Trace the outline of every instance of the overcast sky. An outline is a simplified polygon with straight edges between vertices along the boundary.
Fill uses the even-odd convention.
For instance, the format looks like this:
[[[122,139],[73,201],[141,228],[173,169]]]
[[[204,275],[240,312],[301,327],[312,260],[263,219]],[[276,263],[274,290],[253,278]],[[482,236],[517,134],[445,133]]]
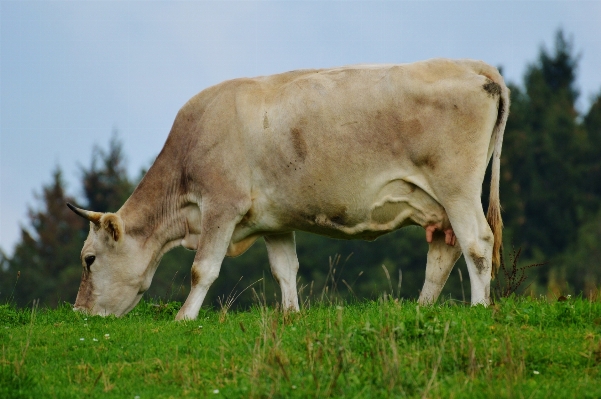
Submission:
[[[162,147],[178,109],[192,96],[206,87],[230,78],[263,75],[301,68],[328,67],[359,63],[402,63],[435,57],[474,58],[502,67],[507,80],[520,84],[527,64],[534,61],[542,44],[552,48],[555,31],[562,27],[574,40],[576,50],[582,54],[578,74],[578,85],[582,93],[579,104],[581,110],[587,110],[592,95],[601,92],[601,1],[433,1],[341,2],[317,1],[173,2],[79,2],[73,1],[17,2],[1,1],[0,6],[1,22],[0,79],[0,248],[10,254],[19,236],[20,225],[27,225],[27,206],[40,206],[33,195],[49,182],[55,165],[61,165],[71,194],[81,196],[80,165],[89,166],[93,146],[97,144],[105,148],[113,130],[117,129],[123,142],[131,176],[137,176],[141,167],[147,167]]]

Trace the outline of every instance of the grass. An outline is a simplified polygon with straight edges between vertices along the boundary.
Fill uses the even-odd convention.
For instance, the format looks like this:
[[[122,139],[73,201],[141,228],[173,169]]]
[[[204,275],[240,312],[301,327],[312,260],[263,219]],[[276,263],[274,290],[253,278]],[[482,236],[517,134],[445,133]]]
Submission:
[[[457,306],[451,302],[429,307],[419,307],[415,302],[390,300],[326,306],[315,305],[296,314],[285,315],[269,307],[258,305],[247,311],[228,312],[202,309],[197,321],[173,322],[179,305],[175,303],[162,304],[142,303],[121,319],[92,317],[73,312],[68,304],[57,309],[16,309],[9,305],[0,305],[0,398],[47,398],[116,397],[120,398],[251,397],[358,397],[472,398],[487,397],[545,398],[599,398],[601,392],[601,303],[578,298],[560,302],[515,297],[501,300],[490,308]]]

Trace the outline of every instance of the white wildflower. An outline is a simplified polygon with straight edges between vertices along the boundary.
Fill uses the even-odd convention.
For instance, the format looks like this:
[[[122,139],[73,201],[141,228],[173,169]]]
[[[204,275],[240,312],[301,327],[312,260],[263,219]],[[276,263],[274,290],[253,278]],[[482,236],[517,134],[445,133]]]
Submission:
[[[533,374],[538,375],[540,374],[540,372],[536,370],[533,370]]]
[[[80,341],[84,341],[84,340],[83,336],[81,339],[80,337]]]
[[[218,394],[219,392],[219,390],[218,389],[214,389],[213,392],[214,394]]]
[[[98,342],[98,339],[94,338],[93,339],[94,342]]]

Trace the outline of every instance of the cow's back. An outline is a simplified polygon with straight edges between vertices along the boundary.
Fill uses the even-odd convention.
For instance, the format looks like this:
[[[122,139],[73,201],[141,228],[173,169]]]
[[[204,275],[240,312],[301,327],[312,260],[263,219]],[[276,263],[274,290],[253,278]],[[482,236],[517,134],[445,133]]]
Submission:
[[[471,61],[432,60],[418,63],[398,65],[363,65],[329,69],[295,71],[272,76],[228,81],[202,92],[185,106],[178,117],[187,128],[181,130],[187,146],[180,145],[180,156],[187,152],[186,160],[198,164],[187,169],[196,170],[199,190],[219,190],[223,196],[246,191],[253,202],[253,225],[260,229],[295,229],[310,230],[319,224],[319,219],[329,218],[317,231],[325,235],[329,225],[334,230],[373,223],[374,213],[392,187],[400,193],[410,189],[417,190],[421,202],[434,213],[440,214],[436,183],[447,181],[453,186],[461,175],[487,163],[491,135],[496,118],[497,102],[483,88],[488,78],[477,71],[483,64]],[[329,222],[340,220],[343,213],[344,224]]]

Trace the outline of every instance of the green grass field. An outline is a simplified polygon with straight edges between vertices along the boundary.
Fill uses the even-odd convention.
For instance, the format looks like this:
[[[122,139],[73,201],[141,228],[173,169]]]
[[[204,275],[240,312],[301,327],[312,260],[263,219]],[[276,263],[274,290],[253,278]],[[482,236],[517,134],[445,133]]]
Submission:
[[[601,398],[601,303],[576,298],[561,302],[519,298],[504,300],[490,308],[457,306],[451,302],[431,307],[420,307],[413,301],[385,301],[313,307],[292,315],[284,315],[272,308],[258,305],[248,311],[224,313],[218,310],[202,310],[197,321],[173,322],[178,304],[155,305],[144,301],[123,319],[92,317],[73,312],[67,304],[59,309],[17,310],[9,305],[0,306],[0,341],[2,348],[0,376],[0,398],[78,398],[87,397],[148,398],[213,397],[217,398],[276,397],[429,397],[462,398],[499,397],[534,398]]]

